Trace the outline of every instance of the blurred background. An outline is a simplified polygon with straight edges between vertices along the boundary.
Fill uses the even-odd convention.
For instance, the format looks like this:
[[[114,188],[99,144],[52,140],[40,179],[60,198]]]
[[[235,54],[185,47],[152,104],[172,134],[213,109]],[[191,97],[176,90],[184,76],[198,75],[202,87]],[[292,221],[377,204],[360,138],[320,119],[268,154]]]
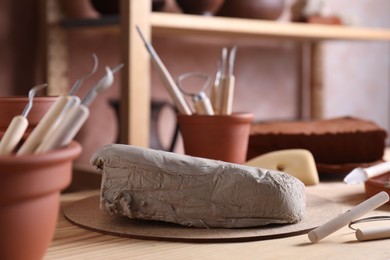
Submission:
[[[323,117],[327,118],[348,115],[372,120],[387,130],[390,130],[390,41],[329,41],[322,44],[322,57],[321,61],[323,80]],[[236,96],[233,111],[253,111],[256,120],[296,119],[299,115],[299,105],[296,96],[302,82],[297,73],[301,57],[300,46],[291,41],[256,40],[234,42],[238,47],[235,70],[236,80]],[[27,95],[28,90],[35,84],[45,82],[42,66],[43,60],[42,28],[39,23],[42,16],[38,0],[0,0],[0,96]],[[179,37],[158,35],[153,37],[152,43],[174,78],[189,71],[200,71],[215,75],[216,63],[223,46],[230,46],[232,42],[193,36]],[[67,49],[66,56],[68,63],[66,75],[70,85],[92,67],[91,53],[96,53],[102,65],[114,66],[121,61],[120,52],[120,36],[118,32],[84,28],[66,31],[65,45]],[[120,91],[120,74],[113,87],[100,95],[91,108],[91,115],[77,138],[85,149],[78,162],[87,165],[91,153],[97,148],[106,144],[116,142],[118,134],[118,119],[110,101],[119,99]],[[325,0],[319,4],[310,0],[312,9],[318,8],[323,16],[331,15],[337,17],[341,23],[347,26],[382,28],[390,28],[390,0]],[[94,8],[90,0],[62,0],[64,18],[99,18],[102,14]],[[165,119],[161,119],[159,134],[165,147],[169,144],[171,135],[175,125],[174,116],[170,111],[166,111]],[[152,70],[152,100],[172,102],[153,67]],[[299,1],[285,0],[280,15],[272,19],[283,22],[301,18],[292,18],[291,7]],[[161,12],[182,12],[176,1],[166,0]],[[90,86],[96,81],[96,76],[85,83]],[[179,152],[182,150],[180,140],[175,149]],[[82,94],[89,89],[82,88]]]

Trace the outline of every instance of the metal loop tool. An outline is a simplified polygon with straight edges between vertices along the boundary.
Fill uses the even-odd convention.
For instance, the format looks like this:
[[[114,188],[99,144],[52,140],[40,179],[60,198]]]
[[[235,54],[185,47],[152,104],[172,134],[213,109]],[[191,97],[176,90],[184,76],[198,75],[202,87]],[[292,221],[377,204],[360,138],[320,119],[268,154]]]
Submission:
[[[205,91],[210,84],[211,80],[210,76],[207,74],[199,72],[191,72],[180,75],[177,80],[177,84],[182,93],[191,97],[193,102],[193,104],[196,114],[201,115],[214,115],[214,111],[210,101],[205,92]],[[192,77],[199,78],[205,81],[202,86],[198,91],[192,92],[194,91],[188,91],[186,87],[184,87],[184,81]]]

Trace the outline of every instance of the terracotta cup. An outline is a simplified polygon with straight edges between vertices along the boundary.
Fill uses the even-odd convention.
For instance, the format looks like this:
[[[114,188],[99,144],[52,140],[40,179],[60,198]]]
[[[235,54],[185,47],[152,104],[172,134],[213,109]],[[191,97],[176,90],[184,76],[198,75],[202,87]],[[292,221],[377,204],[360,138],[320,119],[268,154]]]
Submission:
[[[243,164],[246,160],[247,149],[251,123],[253,119],[253,114],[249,113],[234,113],[231,115],[217,115],[213,116],[201,115],[178,115],[177,118],[183,140],[185,154],[193,156],[206,158],[241,164]]]
[[[0,136],[4,133],[14,116],[21,115],[24,109],[28,102],[28,96],[9,96],[7,97],[0,97]],[[55,101],[58,98],[54,96],[46,96],[42,97],[34,97],[33,102],[32,108],[27,117],[29,124],[25,134],[28,134],[33,129]]]
[[[70,184],[72,175],[72,161],[81,153],[81,147],[77,142],[72,142],[68,147],[56,150],[48,153],[16,157],[17,156],[0,156],[0,259],[12,259],[37,260],[42,258],[52,239],[55,229],[59,211],[60,201],[60,191],[64,189]]]

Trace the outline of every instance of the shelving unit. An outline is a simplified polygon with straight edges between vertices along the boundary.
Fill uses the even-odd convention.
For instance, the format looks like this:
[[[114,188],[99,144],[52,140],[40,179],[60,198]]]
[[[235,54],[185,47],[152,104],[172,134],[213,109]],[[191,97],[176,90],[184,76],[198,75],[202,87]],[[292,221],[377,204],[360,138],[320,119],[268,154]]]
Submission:
[[[135,25],[139,26],[149,40],[152,34],[159,34],[180,36],[197,35],[204,37],[224,37],[237,39],[244,38],[287,40],[294,40],[309,46],[312,64],[310,89],[305,95],[309,98],[310,116],[321,117],[321,93],[322,89],[320,60],[321,56],[320,49],[321,42],[330,40],[377,41],[390,41],[390,29],[360,28],[344,26],[303,24],[220,17],[206,17],[191,15],[164,13],[151,13],[151,0],[121,0],[121,19],[114,18],[96,21],[68,21],[63,28],[78,28],[78,26],[93,26],[98,27],[103,26],[107,29],[116,30],[121,34],[122,44],[122,55],[125,68],[122,79],[121,112],[121,142],[142,146],[148,146],[150,111],[150,59],[135,30]],[[50,51],[53,46],[50,35],[58,32],[59,21],[46,19],[45,25],[48,31],[46,44],[47,56],[47,75],[49,84],[52,80],[58,80],[58,73],[52,70],[54,62],[58,61],[58,57]],[[58,84],[51,84],[59,89],[50,89],[51,93],[57,93],[64,88]],[[43,0],[46,8],[49,2],[57,0]],[[58,41],[53,43],[58,45]]]

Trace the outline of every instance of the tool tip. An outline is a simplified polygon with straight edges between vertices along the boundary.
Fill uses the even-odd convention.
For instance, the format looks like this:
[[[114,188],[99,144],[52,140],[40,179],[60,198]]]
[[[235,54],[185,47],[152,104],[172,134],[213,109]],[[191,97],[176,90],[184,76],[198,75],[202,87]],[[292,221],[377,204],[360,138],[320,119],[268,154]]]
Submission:
[[[344,178],[344,182],[348,184],[357,184],[365,182],[367,179],[367,175],[363,168],[359,167],[354,169]]]

